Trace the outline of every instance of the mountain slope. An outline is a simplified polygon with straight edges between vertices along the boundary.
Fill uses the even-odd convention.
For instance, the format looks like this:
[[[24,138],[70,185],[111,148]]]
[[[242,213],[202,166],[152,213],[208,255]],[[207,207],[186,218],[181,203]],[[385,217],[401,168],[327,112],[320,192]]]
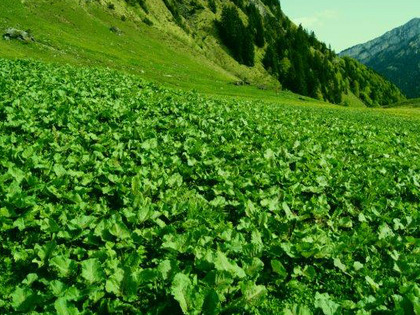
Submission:
[[[354,58],[374,69],[396,84],[409,97],[420,97],[420,91],[420,18],[415,18],[404,25],[388,32],[382,36],[363,44],[352,47],[340,53],[341,56],[349,56]]]
[[[349,92],[359,95],[359,89],[364,97],[363,102],[369,106],[377,106],[400,101],[403,97],[396,87],[390,84],[386,80],[358,64],[352,64],[358,69],[358,78],[347,72],[347,62],[339,58],[322,43],[317,40],[314,33],[309,33],[300,26],[295,25],[283,14],[278,1],[256,0],[249,3],[237,0],[220,2],[192,0],[188,1],[164,0],[164,4],[173,15],[173,19],[180,28],[192,36],[195,41],[204,38],[205,51],[211,51],[222,48],[238,62],[252,67],[259,71],[263,68],[280,82],[283,88],[304,95],[334,103],[342,103]],[[219,62],[218,58],[212,60]]]
[[[41,0],[36,2],[4,0],[0,4],[0,28],[31,29],[36,42],[27,44],[11,41],[0,40],[0,56],[40,58],[44,60],[113,67],[124,71],[136,73],[158,82],[187,89],[193,89],[214,94],[243,95],[257,97],[277,97],[279,90],[288,90],[320,100],[335,103],[343,103],[349,93],[353,93],[369,107],[401,102],[404,98],[397,88],[379,76],[357,63],[352,63],[352,67],[358,68],[357,77],[347,72],[348,62],[339,58],[313,35],[295,25],[283,14],[277,1],[255,0],[250,5],[243,1],[191,0],[187,1],[163,0],[134,0],[86,1],[66,0],[55,2]],[[223,23],[228,8],[236,23],[229,25]],[[237,35],[226,40],[222,32],[238,31]]]

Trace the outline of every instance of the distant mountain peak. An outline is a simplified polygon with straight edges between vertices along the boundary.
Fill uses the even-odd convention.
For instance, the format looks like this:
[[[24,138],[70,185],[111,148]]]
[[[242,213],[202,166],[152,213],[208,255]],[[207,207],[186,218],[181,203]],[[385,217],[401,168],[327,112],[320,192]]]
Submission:
[[[406,25],[414,24],[418,23],[416,24],[420,23],[420,18],[413,18],[413,19],[409,21]]]
[[[414,18],[407,23],[390,31],[379,37],[362,44],[357,45],[343,51],[339,55],[346,56],[350,56],[355,58],[364,63],[368,63],[370,60],[370,58],[374,58],[377,53],[386,49],[394,51],[400,49],[401,45],[406,45],[413,39],[414,39],[420,35],[420,18]]]
[[[420,87],[418,83],[420,79],[420,18],[414,18],[407,23],[390,31],[379,37],[363,44],[357,45],[341,52],[340,55],[352,57],[369,66],[392,81],[398,86],[410,97],[420,97]]]

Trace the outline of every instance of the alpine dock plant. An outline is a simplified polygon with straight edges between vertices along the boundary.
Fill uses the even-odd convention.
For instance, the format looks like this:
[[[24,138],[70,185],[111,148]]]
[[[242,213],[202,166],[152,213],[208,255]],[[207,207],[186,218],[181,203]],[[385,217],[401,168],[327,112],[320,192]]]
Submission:
[[[27,61],[0,60],[0,314],[220,314],[415,314],[420,312],[419,267],[420,138],[419,122],[376,111],[290,105],[205,97],[198,94],[165,89],[131,76],[108,70],[60,67]]]

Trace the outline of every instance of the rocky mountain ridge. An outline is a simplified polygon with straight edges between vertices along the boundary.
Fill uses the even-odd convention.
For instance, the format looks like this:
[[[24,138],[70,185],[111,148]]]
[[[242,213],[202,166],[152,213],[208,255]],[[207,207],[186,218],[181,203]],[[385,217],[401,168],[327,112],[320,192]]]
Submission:
[[[390,80],[403,90],[408,97],[420,97],[420,87],[418,83],[420,79],[420,18],[414,18],[406,24],[390,31],[381,36],[366,43],[355,46],[340,53],[340,56],[348,56],[354,58],[375,70]]]

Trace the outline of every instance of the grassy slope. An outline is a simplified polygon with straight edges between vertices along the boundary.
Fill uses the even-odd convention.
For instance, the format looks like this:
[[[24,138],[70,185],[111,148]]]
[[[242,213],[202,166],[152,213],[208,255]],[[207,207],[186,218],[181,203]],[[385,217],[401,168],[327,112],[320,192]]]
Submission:
[[[420,99],[416,98],[418,99],[409,99],[406,101],[386,107],[386,112],[389,114],[396,114],[401,116],[412,117],[420,117]]]
[[[420,108],[420,98],[415,98],[417,99],[409,99],[403,102],[389,106],[394,108],[396,107],[413,108]]]
[[[170,86],[185,89],[196,89],[205,93],[262,98],[277,98],[279,94],[275,91],[262,91],[255,87],[244,86],[238,87],[231,84],[239,80],[235,75],[226,71],[206,58],[198,51],[185,42],[185,38],[171,36],[158,29],[149,27],[131,17],[125,22],[121,21],[121,13],[117,11],[104,10],[104,7],[95,3],[81,4],[73,0],[66,0],[52,3],[42,0],[35,3],[25,4],[11,0],[4,0],[0,5],[0,31],[9,27],[32,30],[38,43],[26,45],[16,42],[7,42],[0,39],[0,57],[34,58],[50,62],[63,62],[84,65],[116,68],[125,72],[137,74],[149,80]],[[120,37],[109,30],[111,26],[116,26],[124,32]],[[298,98],[291,93],[282,93],[282,98],[292,101]]]
[[[359,108],[363,108],[367,106],[358,98],[351,92],[348,93],[350,94],[344,95],[343,100],[345,105],[346,104],[350,107]]]

